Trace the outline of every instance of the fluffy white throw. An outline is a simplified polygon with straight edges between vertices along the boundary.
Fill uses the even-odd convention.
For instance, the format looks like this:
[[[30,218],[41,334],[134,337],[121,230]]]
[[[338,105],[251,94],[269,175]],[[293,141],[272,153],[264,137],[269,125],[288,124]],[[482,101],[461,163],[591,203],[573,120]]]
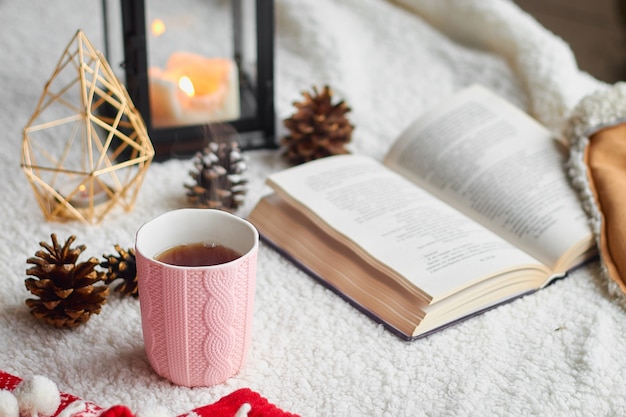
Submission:
[[[138,301],[113,296],[100,314],[73,331],[56,330],[34,321],[23,302],[29,295],[24,286],[26,261],[53,232],[63,240],[73,233],[87,248],[85,257],[113,253],[113,244],[131,247],[138,226],[161,212],[186,205],[184,183],[189,181],[190,160],[172,160],[151,166],[132,213],[112,212],[100,226],[45,222],[19,164],[22,128],[26,124],[61,53],[78,28],[82,28],[97,47],[102,46],[98,3],[79,0],[0,1],[0,50],[3,56],[0,74],[2,92],[0,173],[1,240],[0,251],[0,369],[22,377],[45,375],[63,390],[105,407],[121,403],[136,411],[162,405],[175,415],[212,402],[242,386],[252,388],[282,408],[306,416],[368,415],[372,416],[467,415],[626,415],[626,397],[622,378],[626,373],[626,357],[620,353],[626,342],[625,311],[609,294],[598,262],[588,264],[548,288],[416,342],[401,341],[302,272],[267,246],[260,248],[252,347],[244,371],[221,386],[191,389],[175,386],[157,376],[149,366],[143,349]],[[423,111],[469,84],[480,83],[522,106],[554,131],[561,131],[574,107],[586,96],[608,87],[579,70],[569,47],[508,0],[320,0],[316,1],[276,0],[276,103],[278,120],[290,116],[302,90],[328,83],[354,110],[349,114],[355,127],[351,151],[381,158],[396,136]],[[266,174],[285,167],[275,150],[248,152],[250,191],[240,215],[246,216],[262,193]]]

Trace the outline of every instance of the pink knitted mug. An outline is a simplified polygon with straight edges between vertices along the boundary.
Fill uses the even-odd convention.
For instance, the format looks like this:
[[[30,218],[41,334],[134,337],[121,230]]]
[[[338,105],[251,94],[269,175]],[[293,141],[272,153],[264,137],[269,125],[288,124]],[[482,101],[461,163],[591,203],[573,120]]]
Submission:
[[[146,223],[138,230],[135,241],[139,295],[144,343],[149,361],[156,373],[176,384],[187,386],[209,386],[222,383],[240,371],[244,364],[250,344],[259,235],[257,231],[248,221],[223,211],[208,209],[181,209],[167,212]],[[198,242],[216,242],[241,254],[237,259],[217,265],[188,267],[171,265],[154,258],[171,247]]]

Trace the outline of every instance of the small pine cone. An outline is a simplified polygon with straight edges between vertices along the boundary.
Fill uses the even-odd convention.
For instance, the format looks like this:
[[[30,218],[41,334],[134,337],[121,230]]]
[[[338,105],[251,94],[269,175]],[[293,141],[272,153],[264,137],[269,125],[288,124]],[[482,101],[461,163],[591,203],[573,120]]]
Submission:
[[[342,101],[332,105],[333,91],[326,85],[320,93],[314,85],[312,96],[309,92],[303,91],[304,101],[293,103],[297,110],[290,118],[284,120],[284,126],[289,130],[289,134],[282,139],[282,144],[284,148],[283,157],[289,164],[296,165],[316,159],[333,155],[350,153],[345,147],[351,140],[352,132],[354,128],[345,115],[352,110]]]
[[[123,280],[118,285],[114,287],[114,291],[118,292],[124,296],[138,297],[137,274],[135,250],[132,248],[125,250],[117,244],[113,246],[120,256],[116,256],[112,254],[108,255],[104,254],[105,261],[101,262],[100,266],[106,269],[105,283],[110,284],[119,279]]]
[[[39,299],[27,299],[26,303],[33,316],[49,324],[59,328],[72,328],[88,321],[92,314],[99,314],[109,295],[109,288],[103,285],[94,285],[104,280],[105,274],[94,269],[99,265],[99,260],[93,257],[82,263],[77,263],[78,256],[86,249],[85,245],[70,248],[76,237],[71,235],[62,247],[58,242],[56,235],[52,234],[52,246],[45,242],[39,242],[46,251],[40,250],[35,253],[35,257],[28,258],[26,263],[35,265],[26,270],[27,275],[33,276],[25,280],[25,287]]]
[[[247,181],[243,176],[247,168],[246,161],[239,148],[237,142],[232,141],[220,143],[213,142],[195,156],[193,163],[196,171],[190,171],[190,175],[195,182],[190,185],[186,184],[188,201],[195,207],[217,209],[233,212],[243,203],[247,190]]]

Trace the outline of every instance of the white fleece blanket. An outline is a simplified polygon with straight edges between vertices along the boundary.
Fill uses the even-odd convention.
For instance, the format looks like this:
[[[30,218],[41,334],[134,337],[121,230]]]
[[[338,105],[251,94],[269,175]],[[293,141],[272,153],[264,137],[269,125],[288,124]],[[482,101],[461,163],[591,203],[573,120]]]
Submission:
[[[53,232],[63,239],[73,234],[87,247],[84,257],[113,253],[113,244],[131,247],[138,226],[164,211],[185,206],[184,183],[189,181],[190,160],[173,160],[151,166],[132,213],[112,212],[100,226],[46,222],[19,167],[21,134],[60,55],[77,29],[82,28],[96,47],[102,47],[99,2],[78,0],[0,0],[0,85],[1,89],[0,218],[0,369],[22,377],[41,374],[56,382],[61,389],[106,407],[122,402],[136,412],[157,405],[166,407],[173,416],[214,401],[240,387],[249,387],[284,409],[306,416],[367,416],[625,415],[626,337],[626,312],[609,294],[598,262],[588,264],[546,289],[421,340],[404,343],[264,245],[260,249],[252,345],[244,371],[221,386],[193,389],[177,387],[157,376],[149,366],[143,349],[138,301],[112,296],[102,312],[83,326],[71,331],[56,330],[34,321],[23,302],[29,295],[24,286],[26,261]],[[606,86],[579,70],[569,47],[508,0],[403,0],[396,3],[382,0],[276,0],[276,105],[279,120],[292,114],[292,102],[313,85],[327,84],[354,109],[350,114],[355,129],[351,151],[381,158],[395,137],[424,110],[469,84],[481,83],[525,108],[556,132],[561,129],[572,109],[585,96]],[[240,215],[246,216],[262,192],[266,174],[285,167],[275,150],[248,152],[250,191]]]

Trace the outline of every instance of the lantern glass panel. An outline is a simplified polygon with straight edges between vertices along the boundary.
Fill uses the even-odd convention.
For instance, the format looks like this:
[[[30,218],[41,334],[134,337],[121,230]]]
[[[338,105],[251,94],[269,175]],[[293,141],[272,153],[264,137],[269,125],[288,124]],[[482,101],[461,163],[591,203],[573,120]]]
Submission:
[[[217,1],[182,0],[174,2],[151,0],[146,2],[146,28],[149,98],[152,127],[159,128],[204,124],[240,119],[241,113],[239,78],[239,68],[234,58],[234,10],[229,2]]]
[[[226,123],[232,126],[238,134],[238,141],[242,149],[276,147],[275,130],[273,63],[274,45],[274,8],[272,0],[182,0],[174,2],[166,0],[102,0],[105,32],[105,53],[114,64],[116,74],[122,72],[131,99],[143,117],[156,153],[156,159],[183,156],[195,152],[206,144],[211,125]]]

